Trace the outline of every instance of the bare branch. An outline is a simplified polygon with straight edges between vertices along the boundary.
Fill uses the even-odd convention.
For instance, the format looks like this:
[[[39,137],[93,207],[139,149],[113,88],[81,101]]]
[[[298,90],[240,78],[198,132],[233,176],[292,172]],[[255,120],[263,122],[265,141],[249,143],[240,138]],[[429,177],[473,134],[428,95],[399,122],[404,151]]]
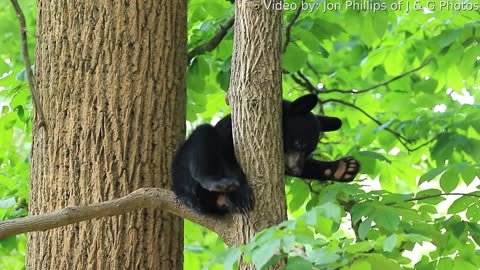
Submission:
[[[480,198],[480,194],[468,193],[459,193],[453,192],[451,193],[442,193],[427,195],[406,199],[400,202],[402,202],[406,202],[419,201],[434,198],[446,196],[466,196]],[[389,206],[398,204],[399,202],[390,202],[388,203],[384,204],[388,206]]]
[[[283,52],[284,54],[286,50],[290,41],[291,41],[291,29],[296,21],[299,17],[302,10],[302,8],[298,8],[294,16],[287,26],[286,27],[285,40],[283,48]],[[303,6],[303,2],[305,1],[302,0],[301,3]]]
[[[424,143],[421,144],[413,148],[410,148],[406,147],[407,150],[411,152],[415,151],[435,141],[441,133],[439,134],[438,134],[429,140]]]
[[[361,108],[352,103],[348,102],[339,99],[335,99],[331,98],[333,99],[328,99],[323,101],[324,104],[330,102],[334,102],[342,104],[353,108],[361,112],[362,113],[378,125],[380,126],[383,125],[382,123],[371,115]],[[390,133],[391,133],[399,139],[403,140],[402,143],[406,142],[410,142],[410,140],[404,137],[404,136],[397,132],[387,127],[383,128]]]
[[[442,193],[430,195],[428,195],[417,197],[412,198],[404,200],[404,202],[419,201],[428,199],[433,198],[444,196],[467,196],[480,198],[480,194],[466,193],[458,193],[452,192],[454,193]]]
[[[412,148],[409,147],[408,144],[413,143],[413,140],[407,138],[398,132],[393,130],[393,129],[386,127],[383,129],[395,136],[400,143],[404,146],[407,151],[412,152],[417,150],[431,143],[437,139],[438,135],[435,136],[431,139],[424,143]],[[323,104],[330,102],[334,102],[342,104],[353,108],[359,111],[370,119],[378,125],[381,126],[384,124],[378,120],[361,108],[352,103],[337,99],[327,99],[323,101]]]
[[[321,90],[320,94],[328,93],[332,93],[337,92],[335,93],[354,94],[358,94],[367,92],[376,88],[390,84],[390,83],[407,76],[423,68],[432,62],[432,58],[429,58],[423,63],[418,67],[406,72],[396,76],[390,79],[385,81],[366,88],[358,90],[343,90],[339,89]]]
[[[227,228],[232,226],[233,219],[229,216],[222,218],[201,215],[191,210],[179,201],[176,197],[173,192],[158,188],[141,188],[123,197],[108,201],[82,206],[74,206],[48,213],[8,220],[0,223],[0,239],[26,232],[43,231],[64,226],[82,221],[105,217],[120,215],[142,208],[156,208],[165,210],[185,219],[188,219],[220,234]]]
[[[298,70],[297,75],[303,74],[303,76],[301,76],[305,83],[301,84],[296,80],[294,79],[295,82],[309,90],[310,92],[318,94],[333,93],[354,94],[358,94],[367,92],[379,87],[384,86],[399,79],[407,76],[423,68],[432,62],[433,58],[429,58],[422,64],[418,67],[406,72],[396,76],[390,79],[385,81],[363,89],[357,90],[351,89],[353,90],[330,89],[331,90],[325,89],[320,89],[313,85],[308,78],[304,74],[299,71]],[[311,64],[307,63],[308,67],[316,73]]]
[[[26,25],[25,18],[20,6],[16,0],[10,0],[16,12],[17,16],[19,20],[22,49],[23,58],[25,67],[25,72],[28,83],[33,99],[35,107],[39,117],[39,121],[38,126],[45,128],[45,131],[47,131],[45,118],[42,106],[41,105],[39,97],[36,91],[36,84],[34,76],[31,68],[30,57],[29,59],[28,49]]]
[[[217,47],[226,35],[227,34],[229,29],[233,26],[234,22],[234,16],[233,16],[224,24],[226,25],[221,25],[220,28],[219,32],[214,35],[209,41],[191,50],[188,54],[188,61],[190,62],[195,56],[203,54],[211,51]]]

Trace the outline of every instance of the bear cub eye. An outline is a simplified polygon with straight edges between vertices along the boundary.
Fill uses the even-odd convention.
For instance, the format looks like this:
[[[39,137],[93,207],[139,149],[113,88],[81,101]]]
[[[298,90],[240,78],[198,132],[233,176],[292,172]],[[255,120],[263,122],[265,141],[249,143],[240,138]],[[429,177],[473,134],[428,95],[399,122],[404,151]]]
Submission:
[[[306,148],[306,142],[298,140],[294,140],[293,144],[294,148],[298,150],[302,150]]]

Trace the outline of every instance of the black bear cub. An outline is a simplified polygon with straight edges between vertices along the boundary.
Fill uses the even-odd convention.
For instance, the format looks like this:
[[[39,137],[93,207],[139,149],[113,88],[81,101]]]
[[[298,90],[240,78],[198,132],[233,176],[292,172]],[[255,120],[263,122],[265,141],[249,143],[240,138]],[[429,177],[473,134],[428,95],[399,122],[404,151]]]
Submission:
[[[233,212],[244,213],[253,209],[254,205],[254,197],[253,192],[235,156],[233,144],[231,116],[227,115],[214,126],[206,124],[197,127],[176,153],[172,165],[173,189],[179,199],[190,208],[201,214],[222,215]],[[336,161],[329,162],[313,160],[310,155],[316,148],[321,132],[338,130],[342,124],[341,120],[335,117],[317,116],[310,113],[318,101],[316,95],[304,95],[292,102],[283,100],[283,136],[286,174],[302,178],[346,182],[353,180],[360,168],[359,163],[351,157],[346,157]]]

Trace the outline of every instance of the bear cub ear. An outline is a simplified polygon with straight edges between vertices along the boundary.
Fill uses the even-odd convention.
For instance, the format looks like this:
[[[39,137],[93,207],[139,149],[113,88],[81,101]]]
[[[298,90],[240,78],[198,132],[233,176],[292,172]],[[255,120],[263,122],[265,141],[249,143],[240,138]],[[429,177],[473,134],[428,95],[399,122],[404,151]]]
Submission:
[[[289,111],[293,113],[301,113],[301,114],[310,112],[316,105],[318,103],[318,99],[316,95],[312,94],[310,94],[300,97],[291,103],[290,109]]]
[[[321,116],[317,116],[317,119],[319,123],[320,129],[320,130],[324,132],[329,131],[334,131],[340,129],[342,125],[342,120],[336,117]]]

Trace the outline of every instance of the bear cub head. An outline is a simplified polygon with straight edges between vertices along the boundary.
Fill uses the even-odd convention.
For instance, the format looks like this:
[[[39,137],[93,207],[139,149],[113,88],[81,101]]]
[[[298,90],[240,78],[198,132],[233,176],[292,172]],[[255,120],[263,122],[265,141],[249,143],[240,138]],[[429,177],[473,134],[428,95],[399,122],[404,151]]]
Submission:
[[[320,138],[322,132],[338,130],[342,126],[342,122],[339,118],[315,115],[311,111],[318,102],[317,96],[313,94],[309,94],[301,97],[291,102],[287,101],[283,101],[283,136],[285,165],[285,169],[288,174],[297,175],[301,173],[303,169],[305,161],[311,154],[315,150]]]

